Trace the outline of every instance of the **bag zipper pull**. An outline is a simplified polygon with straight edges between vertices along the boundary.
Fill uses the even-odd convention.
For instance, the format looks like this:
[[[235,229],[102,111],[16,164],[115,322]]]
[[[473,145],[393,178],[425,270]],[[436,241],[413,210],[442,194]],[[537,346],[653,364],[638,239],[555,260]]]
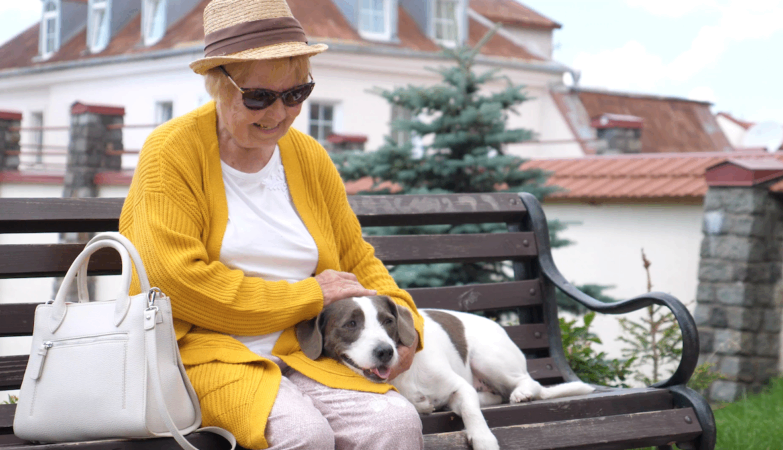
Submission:
[[[53,347],[53,341],[44,341],[34,356],[31,356],[31,360],[30,373],[32,379],[37,380],[41,377],[43,365],[47,354],[49,349]]]

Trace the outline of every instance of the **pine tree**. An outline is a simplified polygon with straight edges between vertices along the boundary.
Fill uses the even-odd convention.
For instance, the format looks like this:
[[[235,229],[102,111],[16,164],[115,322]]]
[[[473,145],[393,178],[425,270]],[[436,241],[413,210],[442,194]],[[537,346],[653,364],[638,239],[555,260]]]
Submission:
[[[528,192],[540,199],[560,188],[544,185],[550,174],[539,169],[520,170],[523,159],[505,152],[504,145],[533,139],[532,130],[506,128],[510,114],[518,114],[516,108],[529,99],[522,85],[515,84],[507,77],[499,76],[499,68],[479,74],[474,72],[476,56],[497,31],[498,25],[487,33],[475,47],[442,48],[443,53],[454,65],[430,70],[439,74],[442,79],[440,83],[431,87],[409,86],[390,90],[376,88],[373,92],[385,98],[392,106],[409,111],[411,120],[397,120],[391,124],[393,131],[402,132],[430,141],[423,148],[423,154],[417,154],[411,141],[399,142],[388,135],[379,150],[368,152],[335,153],[332,157],[344,180],[349,181],[370,177],[374,183],[370,189],[360,194],[388,194],[392,193],[405,194],[506,192]],[[389,269],[400,287],[430,287],[510,280],[510,267],[501,263],[476,263],[472,264],[437,264],[393,267]],[[507,231],[503,224],[491,225],[430,226],[426,227],[390,227],[366,230],[367,234],[484,233]],[[559,238],[557,232],[565,227],[555,220],[549,224],[552,247],[567,245],[569,241]],[[481,92],[481,86],[496,80],[506,80],[503,90],[491,93]],[[574,303],[568,299],[563,306],[576,312]],[[605,287],[593,285],[593,291],[599,294]]]

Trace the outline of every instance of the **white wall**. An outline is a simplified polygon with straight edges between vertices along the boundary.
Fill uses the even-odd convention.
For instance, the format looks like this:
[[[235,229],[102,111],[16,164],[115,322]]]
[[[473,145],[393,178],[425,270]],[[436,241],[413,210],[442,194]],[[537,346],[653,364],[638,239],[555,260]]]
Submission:
[[[742,146],[742,141],[747,130],[733,121],[721,115],[716,115],[716,120],[719,126],[733,147],[737,148]]]
[[[68,69],[0,79],[0,109],[23,112],[23,126],[29,126],[32,111],[44,111],[44,126],[69,126],[71,104],[77,102],[125,107],[125,125],[153,124],[155,120],[155,103],[161,101],[172,101],[174,116],[182,115],[209,100],[201,78],[187,67],[188,63],[201,55],[195,53],[166,58]],[[337,133],[368,135],[366,150],[376,150],[383,142],[384,136],[389,134],[391,109],[386,100],[367,91],[375,87],[387,89],[409,85],[430,85],[440,82],[440,77],[426,68],[448,65],[446,60],[329,51],[312,58],[313,75],[317,84],[314,92],[294,124],[297,129],[308,132],[309,101],[325,101],[337,104]],[[510,114],[508,127],[532,129],[540,140],[574,139],[571,132],[553,102],[548,90],[551,84],[560,82],[561,74],[505,67],[501,72],[515,83],[527,85],[526,93],[532,98],[518,109],[519,114]],[[513,153],[528,157],[579,156],[582,150],[574,143],[562,145],[513,145],[508,148]],[[139,150],[152,128],[127,128],[123,130],[124,149]],[[69,131],[46,131],[44,135],[44,144],[67,146]],[[135,166],[136,156],[125,155],[122,166],[129,169]],[[490,90],[503,88],[506,81],[498,81],[490,85]],[[22,143],[32,142],[32,133],[28,132],[22,135]],[[64,163],[64,157],[50,158],[46,162]],[[490,67],[478,65],[475,70],[482,72]]]
[[[553,250],[553,258],[560,271],[570,283],[614,285],[606,294],[620,300],[640,295],[647,291],[647,276],[642,264],[641,253],[642,248],[651,264],[650,274],[654,290],[669,293],[685,303],[692,312],[694,308],[698,281],[698,268],[702,235],[701,229],[703,208],[701,204],[601,204],[597,205],[545,203],[544,210],[548,220],[558,219],[571,225],[559,236],[574,241],[573,245]],[[620,357],[623,344],[616,341],[623,331],[615,318],[624,316],[609,316],[598,314],[590,330],[597,333],[604,343],[602,348],[611,357]],[[624,315],[634,320],[642,316],[642,312]]]
[[[538,29],[526,27],[519,27],[506,24],[502,29],[516,38],[518,42],[523,42],[531,52],[545,58],[551,58],[553,52],[552,39],[553,31],[548,29]]]

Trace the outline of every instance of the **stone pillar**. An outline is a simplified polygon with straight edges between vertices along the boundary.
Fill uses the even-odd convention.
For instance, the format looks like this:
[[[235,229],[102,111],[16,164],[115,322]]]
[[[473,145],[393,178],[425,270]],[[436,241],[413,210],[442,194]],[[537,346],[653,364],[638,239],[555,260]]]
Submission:
[[[121,128],[106,128],[110,125],[122,125],[125,112],[123,107],[88,105],[77,102],[72,105],[70,133],[63,197],[74,197],[81,198],[97,196],[97,189],[94,182],[95,175],[101,170],[121,170],[121,155],[108,155],[106,150],[119,150],[123,149]]]
[[[781,250],[783,243],[783,206],[778,195],[770,190],[773,184],[783,176],[783,163],[775,159],[758,160],[730,160],[709,168],[706,175],[709,188],[704,203],[703,237],[700,262],[696,309],[694,315],[699,331],[701,344],[700,363],[712,361],[727,379],[715,381],[706,394],[710,401],[734,401],[747,392],[756,392],[778,373],[781,321],[781,276],[783,269]]]
[[[123,150],[122,127],[110,127],[110,125],[122,125],[125,112],[123,107],[92,105],[75,102],[71,108],[71,121],[67,160],[63,191],[63,198],[77,198],[98,197],[98,191],[94,181],[96,173],[107,170],[116,171],[121,170],[121,155],[107,154],[107,150]],[[86,242],[92,237],[92,233],[61,233],[60,242],[69,243]],[[76,283],[72,283],[67,299],[72,300],[77,299]],[[91,299],[94,294],[94,283],[88,283]],[[61,279],[57,279],[54,285],[55,294],[61,283]]]
[[[13,171],[18,170],[19,165],[20,139],[20,133],[19,129],[21,125],[22,113],[7,111],[0,111],[0,171]]]

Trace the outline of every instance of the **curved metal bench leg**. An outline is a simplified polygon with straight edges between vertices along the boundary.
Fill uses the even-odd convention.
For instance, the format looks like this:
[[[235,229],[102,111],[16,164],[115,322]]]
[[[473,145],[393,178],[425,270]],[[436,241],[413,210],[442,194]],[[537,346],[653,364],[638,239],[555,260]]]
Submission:
[[[714,450],[716,443],[716,426],[714,416],[710,407],[706,400],[699,394],[695,391],[683,385],[677,385],[667,388],[672,392],[675,406],[680,407],[692,407],[702,428],[702,434],[694,443],[694,450]],[[681,446],[679,448],[688,448]]]

